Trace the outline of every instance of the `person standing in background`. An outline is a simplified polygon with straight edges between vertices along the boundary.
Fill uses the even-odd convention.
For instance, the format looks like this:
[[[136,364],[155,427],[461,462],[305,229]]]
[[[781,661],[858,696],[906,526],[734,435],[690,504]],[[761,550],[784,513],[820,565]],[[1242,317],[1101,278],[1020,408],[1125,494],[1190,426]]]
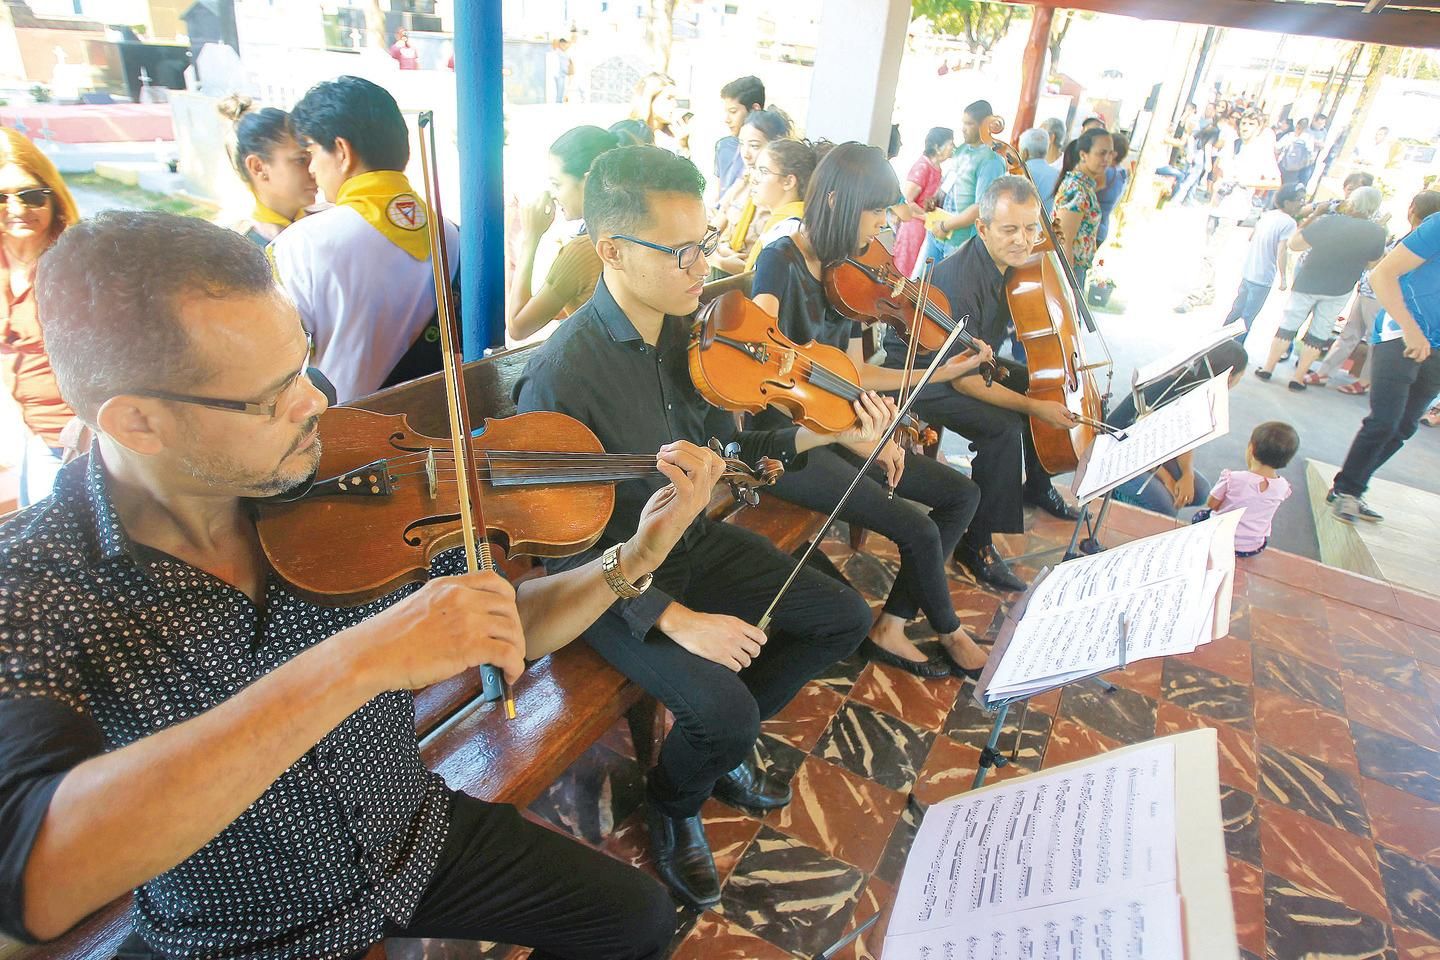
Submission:
[[[410,43],[407,31],[403,29],[397,29],[395,33],[395,41],[389,49],[389,54],[397,63],[400,70],[411,71],[419,69],[419,53]]]
[[[1104,244],[1109,234],[1112,214],[1118,202],[1124,195],[1129,179],[1129,171],[1124,165],[1129,147],[1129,139],[1124,133],[1112,133],[1113,151],[1109,166],[1104,173],[1104,181],[1097,190],[1097,198],[1100,204],[1101,220],[1096,242],[1097,248]]]
[[[715,143],[714,170],[718,191],[717,196],[723,196],[747,168],[740,154],[739,134],[749,115],[757,110],[763,110],[766,104],[766,94],[763,82],[756,76],[745,76],[725,84],[721,89],[722,112],[728,134]]]
[[[934,127],[927,132],[923,154],[912,166],[901,186],[905,199],[927,212],[934,208],[942,179],[942,166],[955,152],[954,130],[947,127]],[[926,233],[924,221],[917,217],[906,221],[898,228],[892,256],[898,271],[909,277],[925,241]]]
[[[1021,135],[1017,145],[1030,177],[1040,195],[1046,218],[1052,215],[1054,198],[1059,179],[1059,170],[1049,164],[1046,159],[1050,138],[1048,132],[1041,128],[1032,128]]]
[[[996,178],[1005,174],[1005,165],[997,153],[981,142],[980,124],[994,112],[988,101],[978,100],[965,107],[961,130],[963,143],[956,146],[950,172],[942,185],[943,198],[939,205],[949,216],[932,223],[913,272],[921,270],[927,261],[938,263],[955,251],[976,233],[975,225],[978,214],[977,199]]]
[[[219,113],[235,125],[229,151],[233,166],[254,197],[254,208],[248,220],[236,225],[235,229],[263,248],[316,202],[317,184],[309,169],[310,156],[294,136],[288,113],[272,107],[255,109],[249,97],[233,95],[220,101],[217,107]]]

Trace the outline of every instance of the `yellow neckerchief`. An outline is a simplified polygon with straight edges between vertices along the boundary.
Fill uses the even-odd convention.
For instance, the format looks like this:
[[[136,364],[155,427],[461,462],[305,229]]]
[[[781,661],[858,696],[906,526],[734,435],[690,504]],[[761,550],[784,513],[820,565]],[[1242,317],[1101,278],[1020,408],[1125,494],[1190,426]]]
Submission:
[[[257,223],[264,223],[277,226],[282,229],[292,224],[293,220],[286,218],[263,203],[257,198],[250,218]],[[302,207],[297,213],[294,219],[298,220],[305,215],[305,211]]]
[[[728,241],[730,249],[738,253],[745,249],[747,239],[756,211],[753,197],[747,196],[741,211],[731,229]]]
[[[336,206],[348,206],[357,212],[386,238],[417,260],[427,260],[430,254],[427,230],[428,210],[414,192],[404,174],[398,171],[382,170],[367,172],[351,178],[342,185],[335,200]]]
[[[763,238],[774,228],[788,219],[803,219],[804,207],[803,201],[795,200],[783,204],[772,211],[762,227],[757,240],[747,259],[746,267],[747,271],[753,270],[763,245]]]

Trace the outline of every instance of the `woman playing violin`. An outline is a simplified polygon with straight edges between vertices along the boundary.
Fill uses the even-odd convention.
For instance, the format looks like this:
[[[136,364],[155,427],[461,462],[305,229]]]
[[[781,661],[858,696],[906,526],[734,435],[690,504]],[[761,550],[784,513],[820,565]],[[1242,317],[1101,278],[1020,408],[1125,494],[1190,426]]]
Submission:
[[[862,482],[840,516],[895,541],[902,559],[895,583],[862,648],[870,657],[926,678],[957,673],[976,676],[987,658],[961,625],[950,597],[944,563],[968,527],[980,499],[979,489],[967,477],[934,460],[907,452],[892,440],[878,461],[884,472]],[[886,225],[887,208],[900,194],[895,174],[879,150],[856,142],[836,146],[819,165],[809,187],[803,224],[794,235],[773,241],[759,254],[752,291],[756,305],[777,317],[781,332],[798,343],[819,342],[847,351],[855,362],[863,388],[891,390],[901,386],[902,373],[864,363],[858,325],[829,306],[822,281],[824,267],[864,249]],[[824,513],[831,511],[874,445],[848,442],[814,449],[792,466],[772,490],[775,496]],[[948,658],[923,654],[905,635],[904,625],[922,611],[938,634]],[[984,358],[976,356],[952,362],[935,379],[948,381],[974,370]],[[785,422],[784,414],[771,408],[755,417],[757,429],[773,429]]]

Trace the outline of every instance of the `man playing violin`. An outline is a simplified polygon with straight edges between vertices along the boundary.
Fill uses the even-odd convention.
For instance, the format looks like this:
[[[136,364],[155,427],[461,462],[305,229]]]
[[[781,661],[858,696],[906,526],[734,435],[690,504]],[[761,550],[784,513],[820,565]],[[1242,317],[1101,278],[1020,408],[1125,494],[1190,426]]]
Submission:
[[[712,452],[681,441],[660,448],[656,465],[669,483],[634,511],[616,572],[596,560],[513,588],[495,573],[466,574],[458,549],[437,556],[430,581],[353,608],[323,607],[301,597],[271,570],[257,540],[252,502],[304,482],[320,460],[318,423],[327,401],[308,374],[310,348],[293,303],[279,290],[263,253],[239,235],[194,218],[112,211],[71,227],[41,262],[37,290],[60,392],[98,437],[89,454],[63,468],[54,494],[0,526],[0,932],[30,941],[56,937],[108,902],[134,889],[132,956],[350,957],[386,936],[482,939],[534,945],[536,957],[656,958],[665,954],[673,929],[673,904],[663,887],[644,874],[521,818],[513,808],[454,793],[420,761],[411,691],[486,662],[515,680],[529,660],[564,646],[616,600],[612,575],[639,581],[654,572],[708,501],[723,464]],[[166,269],[136,277],[136,258]]]
[[[994,548],[993,533],[1023,533],[1023,507],[1028,502],[1061,519],[1076,520],[1077,512],[1065,502],[1038,461],[1028,422],[1031,416],[1065,430],[1076,422],[1068,408],[1057,402],[1032,399],[1026,395],[1027,373],[1023,366],[1003,362],[993,384],[975,375],[925,387],[917,398],[913,411],[927,422],[967,437],[975,453],[971,475],[982,491],[979,508],[954,556],[979,580],[1003,590],[1017,591],[1025,588]],[[1006,175],[993,180],[978,200],[977,234],[933,269],[932,282],[948,298],[953,320],[968,322],[967,332],[998,352],[1008,334],[1010,311],[1006,294],[1006,273],[1027,262],[1042,233],[1041,201],[1027,178]],[[908,344],[892,330],[885,339],[886,366],[904,367]],[[915,362],[922,367],[931,359],[922,352]]]
[[[869,607],[853,588],[806,566],[772,614],[773,636],[754,627],[793,570],[794,562],[762,537],[734,525],[711,522],[701,515],[650,582],[634,584],[634,598],[617,604],[585,631],[585,638],[604,658],[659,699],[676,717],[647,785],[651,853],[660,874],[683,900],[703,909],[719,901],[719,880],[699,812],[710,795],[756,811],[778,808],[790,800],[789,786],[763,772],[751,759],[762,721],[780,711],[810,679],[856,650],[871,625]],[[609,451],[624,452],[681,439],[700,442],[711,436],[737,442],[747,461],[765,455],[789,463],[799,452],[837,441],[865,442],[877,439],[892,408],[870,393],[856,401],[857,427],[832,437],[791,425],[772,430],[737,431],[734,415],[705,403],[688,373],[689,316],[695,312],[717,239],[706,223],[702,177],[691,162],[656,147],[632,146],[603,153],[590,169],[584,215],[604,269],[593,298],[536,351],[515,390],[520,411],[556,410],[586,422]],[[600,547],[634,525],[649,482],[631,481],[616,486],[616,507]],[[586,559],[584,555],[552,564],[558,569]]]

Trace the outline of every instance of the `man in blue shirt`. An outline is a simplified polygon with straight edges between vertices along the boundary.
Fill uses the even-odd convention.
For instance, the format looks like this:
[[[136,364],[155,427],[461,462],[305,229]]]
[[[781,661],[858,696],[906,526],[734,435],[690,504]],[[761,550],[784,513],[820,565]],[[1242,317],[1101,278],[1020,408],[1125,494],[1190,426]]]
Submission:
[[[1329,497],[1336,517],[1346,523],[1361,519],[1377,522],[1381,517],[1361,500],[1373,474],[1415,433],[1422,414],[1440,391],[1440,283],[1440,214],[1432,214],[1390,251],[1370,272],[1370,284],[1381,307],[1372,338],[1372,368],[1371,409],[1351,445]]]

